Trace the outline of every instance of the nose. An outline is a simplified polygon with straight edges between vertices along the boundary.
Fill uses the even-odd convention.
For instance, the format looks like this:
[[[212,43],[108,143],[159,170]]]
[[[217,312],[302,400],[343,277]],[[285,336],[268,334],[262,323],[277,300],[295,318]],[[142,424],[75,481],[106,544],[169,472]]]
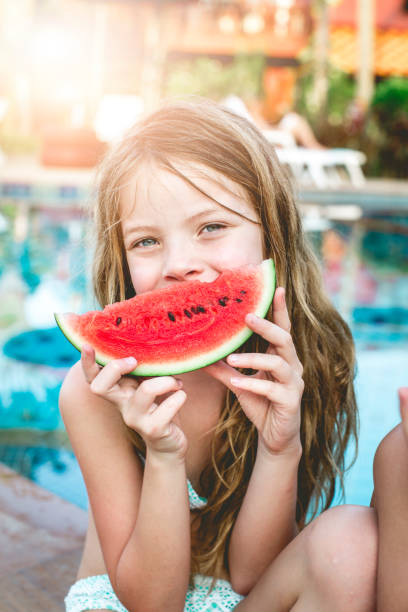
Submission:
[[[198,279],[202,276],[205,269],[204,264],[191,249],[192,248],[184,243],[184,246],[179,244],[167,249],[163,270],[163,280],[166,282],[189,280],[194,280]]]
[[[200,278],[204,270],[204,267],[193,261],[176,261],[169,263],[167,263],[165,268],[163,271],[163,277],[164,281],[169,282],[174,281],[195,280]]]

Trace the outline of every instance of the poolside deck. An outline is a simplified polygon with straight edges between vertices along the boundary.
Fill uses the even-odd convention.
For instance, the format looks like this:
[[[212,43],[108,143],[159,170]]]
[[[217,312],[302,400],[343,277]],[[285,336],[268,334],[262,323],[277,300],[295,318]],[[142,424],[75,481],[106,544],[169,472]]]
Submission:
[[[45,167],[33,156],[11,156],[0,167],[0,199],[13,202],[23,207],[58,208],[82,209],[88,200],[94,183],[95,175],[95,168],[59,168]],[[368,178],[362,186],[356,187],[346,180],[336,187],[321,189],[308,185],[299,185],[297,190],[300,204],[312,204],[325,207],[335,205],[359,205],[366,214],[379,212],[396,213],[401,212],[405,213],[408,209],[408,181],[404,180]]]
[[[0,463],[0,523],[2,527],[0,531],[0,612],[58,612],[65,610],[63,599],[76,574],[86,529],[86,512],[34,484],[4,465]]]

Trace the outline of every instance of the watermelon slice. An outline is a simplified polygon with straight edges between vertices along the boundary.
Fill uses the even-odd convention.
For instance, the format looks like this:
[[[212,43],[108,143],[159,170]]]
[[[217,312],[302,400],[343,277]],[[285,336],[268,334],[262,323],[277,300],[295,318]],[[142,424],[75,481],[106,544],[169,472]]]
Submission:
[[[141,294],[133,298],[106,306],[102,311],[91,311],[81,315],[71,313],[55,314],[57,324],[70,342],[79,350],[85,342],[94,347],[98,364],[104,365],[113,359],[134,356],[137,360],[137,366],[131,374],[137,376],[173,375],[201,368],[223,358],[241,346],[253,333],[245,324],[245,314],[252,312],[263,318],[267,313],[273,298],[275,287],[275,268],[272,260],[268,259],[257,265],[250,265],[224,271],[211,283],[196,281],[181,282],[165,288]]]

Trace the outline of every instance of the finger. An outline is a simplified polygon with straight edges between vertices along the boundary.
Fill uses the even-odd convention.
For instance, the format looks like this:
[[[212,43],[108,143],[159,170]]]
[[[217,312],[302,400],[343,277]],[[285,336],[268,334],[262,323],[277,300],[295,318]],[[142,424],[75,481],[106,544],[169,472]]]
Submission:
[[[178,390],[162,402],[158,406],[150,418],[152,427],[162,427],[166,435],[169,426],[186,400],[187,394],[182,390]]]
[[[100,373],[101,367],[96,363],[95,358],[95,352],[92,346],[84,344],[81,351],[81,364],[84,374],[86,380],[90,385],[95,377]]]
[[[102,368],[97,376],[93,380],[91,384],[91,390],[98,395],[105,395],[118,383],[123,375],[128,374],[134,370],[137,364],[135,357],[127,357],[129,358],[118,359],[110,361],[107,365]]]
[[[275,292],[273,301],[272,318],[273,322],[280,327],[286,331],[290,333],[291,325],[289,315],[286,304],[286,293],[284,287],[278,287]]]
[[[272,374],[275,379],[280,382],[285,384],[291,381],[293,371],[287,362],[277,355],[257,353],[246,353],[238,354],[232,354],[227,357],[227,363],[236,368],[248,368]]]
[[[407,387],[403,387],[399,389],[398,390],[399,399],[400,407],[400,412],[402,420],[404,424],[405,428],[408,428],[408,389]]]
[[[246,377],[242,376],[238,377],[235,376],[231,378],[231,384],[236,388],[247,391],[266,397],[272,401],[277,401],[277,394],[280,394],[282,388],[280,384],[268,380],[250,377]]]
[[[299,365],[299,361],[296,352],[290,333],[279,326],[265,319],[263,319],[252,313],[246,316],[245,321],[248,326],[256,333],[265,339],[273,350],[271,351],[268,349],[267,353],[276,352],[291,365]]]
[[[172,391],[176,391],[180,389],[182,385],[181,381],[169,376],[164,376],[162,377],[156,377],[142,382],[135,393],[134,402],[141,411],[148,411],[154,402],[156,397]],[[168,398],[159,404],[162,405]]]

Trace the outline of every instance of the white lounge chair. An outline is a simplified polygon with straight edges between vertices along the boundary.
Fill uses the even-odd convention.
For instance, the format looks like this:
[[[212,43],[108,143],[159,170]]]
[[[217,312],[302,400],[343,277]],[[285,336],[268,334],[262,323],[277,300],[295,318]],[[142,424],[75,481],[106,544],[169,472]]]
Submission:
[[[308,183],[322,189],[339,186],[345,182],[344,173],[353,186],[360,187],[364,185],[365,179],[361,166],[365,163],[366,157],[362,152],[349,149],[330,149],[324,150],[308,149],[301,147],[293,148],[277,148],[276,152],[280,161],[289,166],[296,180],[303,184]]]
[[[281,162],[289,167],[295,179],[302,185],[311,185],[321,189],[338,187],[346,181],[357,187],[362,187],[366,181],[362,169],[362,165],[367,161],[364,153],[355,150],[338,148],[332,149],[311,149],[292,145],[288,146],[282,145],[282,140],[276,134],[280,130],[265,130],[264,134],[268,140],[277,146],[276,151],[278,157]]]
[[[295,138],[293,136],[290,132],[279,129],[266,129],[262,131],[264,135],[273,145],[280,147],[291,148],[297,147]]]
[[[359,188],[365,184],[365,178],[361,167],[366,161],[366,157],[362,152],[349,149],[316,149],[297,146],[294,135],[285,127],[284,120],[288,126],[288,120],[294,117],[299,121],[300,117],[295,113],[291,113],[280,122],[280,129],[263,128],[263,134],[270,142],[276,146],[276,152],[280,161],[289,167],[296,181],[301,185],[307,185],[323,189],[338,187],[346,181]],[[230,110],[254,123],[256,123],[243,100],[235,95],[229,95],[221,102]]]

